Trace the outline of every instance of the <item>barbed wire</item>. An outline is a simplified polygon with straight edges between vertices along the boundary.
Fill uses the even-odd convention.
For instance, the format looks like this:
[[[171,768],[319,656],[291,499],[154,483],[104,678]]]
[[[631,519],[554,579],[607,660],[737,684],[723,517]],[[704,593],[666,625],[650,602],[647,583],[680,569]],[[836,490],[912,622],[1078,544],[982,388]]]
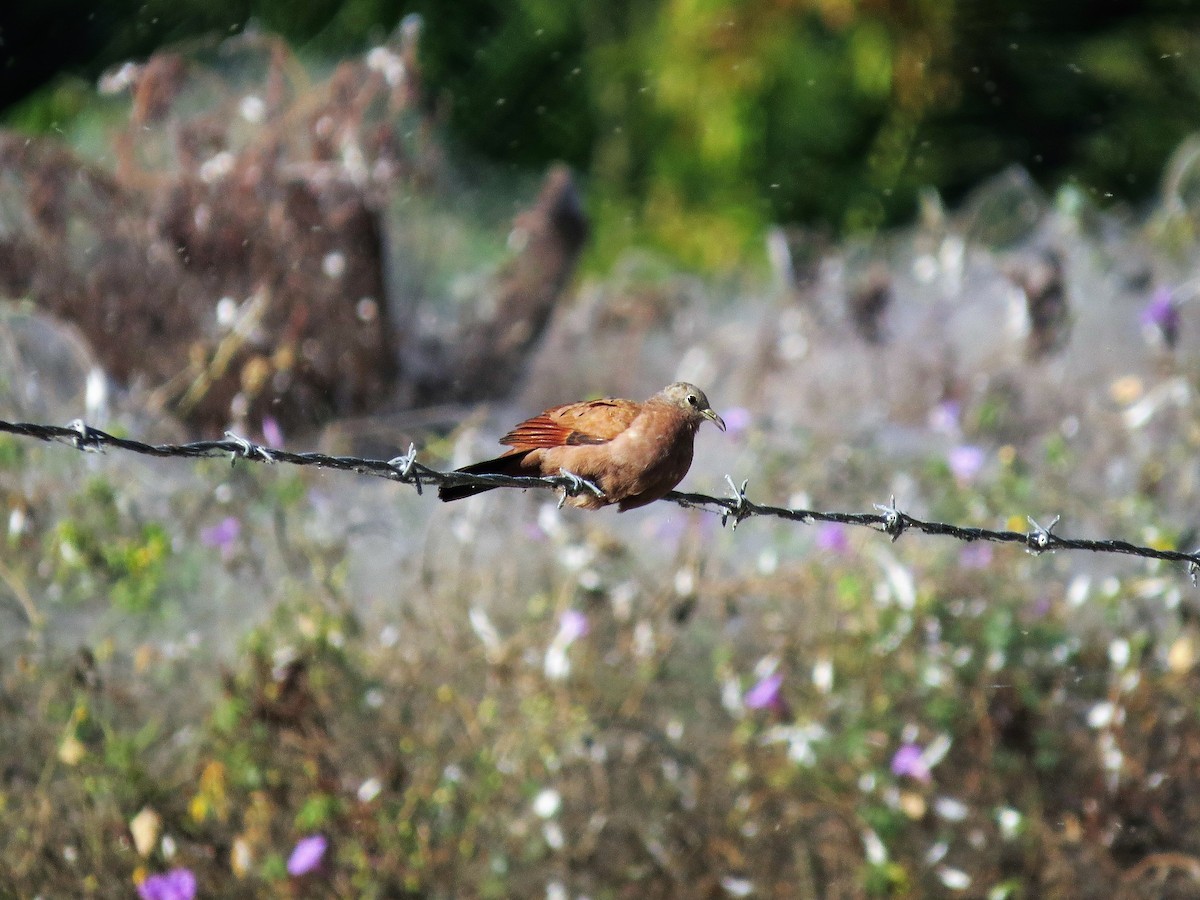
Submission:
[[[149,444],[112,435],[76,420],[66,426],[0,421],[0,432],[67,445],[84,452],[99,452],[109,447],[148,456],[192,459],[228,456],[233,464],[239,459],[258,463],[306,466],[365,474],[412,486],[422,495],[424,487],[549,488],[563,491],[562,503],[566,497],[587,490],[602,494],[596,486],[570,473],[546,477],[479,474],[437,470],[418,462],[413,444],[405,455],[383,460],[309,452],[299,453],[259,445],[228,431],[222,440],[206,440],[180,444]],[[876,513],[846,513],[788,508],[755,503],[747,497],[747,480],[737,485],[729,475],[725,478],[731,489],[729,498],[671,491],[662,500],[684,507],[714,512],[735,529],[740,522],[753,517],[770,517],[805,523],[825,522],[873,528],[890,536],[893,542],[910,530],[925,534],[946,536],[965,542],[1019,543],[1032,553],[1074,550],[1127,555],[1186,564],[1194,585],[1200,572],[1200,550],[1187,552],[1142,546],[1119,540],[1068,539],[1052,532],[1060,520],[1057,516],[1045,528],[1028,516],[1029,531],[996,530],[920,520],[898,509],[894,495],[887,504],[875,504]]]

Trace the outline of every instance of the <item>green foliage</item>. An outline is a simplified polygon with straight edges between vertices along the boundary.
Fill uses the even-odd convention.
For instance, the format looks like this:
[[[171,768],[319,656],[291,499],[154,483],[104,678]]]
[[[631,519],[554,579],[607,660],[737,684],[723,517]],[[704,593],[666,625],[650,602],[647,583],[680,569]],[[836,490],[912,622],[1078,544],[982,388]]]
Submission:
[[[63,79],[33,97],[15,105],[6,113],[5,119],[13,128],[38,133],[53,132],[67,122],[71,122],[87,114],[96,102],[92,87],[80,79]]]
[[[454,146],[497,162],[508,175],[563,158],[588,176],[589,209],[597,223],[594,259],[607,263],[632,242],[649,245],[696,266],[723,269],[758,254],[762,229],[771,222],[822,221],[844,232],[869,232],[912,215],[918,188],[931,184],[953,198],[1002,168],[1022,163],[1050,186],[1074,181],[1095,197],[1142,197],[1154,189],[1165,158],[1190,131],[1200,80],[1188,62],[1199,48],[1195,28],[1160,8],[1093,10],[1081,0],[1049,6],[1029,0],[998,3],[838,4],[817,0],[684,2],[628,0],[599,9],[584,0],[440,3],[425,0],[329,0],[299,5],[281,0],[246,0],[122,3],[78,10],[90,23],[88,44],[64,50],[89,78],[117,62],[191,35],[236,33],[251,21],[323,56],[359,51],[414,11],[424,18],[421,49],[424,82],[448,116]],[[10,113],[10,123],[33,130],[55,129],[90,104],[77,82],[65,78]],[[39,12],[23,13],[36,31]]]
[[[598,220],[598,256],[606,258],[631,241],[646,242],[701,266],[722,267],[744,257],[766,222],[822,220],[848,231],[871,230],[912,213],[916,189],[931,183],[952,196],[1016,161],[1050,182],[1078,179],[1098,194],[1138,195],[1152,188],[1166,157],[1188,131],[1185,107],[1195,104],[1200,84],[1179,62],[1195,49],[1195,35],[1157,10],[1096,16],[1079,3],[1049,11],[1043,5],[1021,0],[981,9],[965,2],[897,7],[835,5],[801,0],[781,3],[624,3],[597,15],[588,4],[524,1],[502,9],[480,2],[473,16],[436,4],[417,4],[427,19],[427,51],[431,80],[451,93],[455,131],[470,147],[497,159],[526,165],[560,157],[591,173],[591,207]]]
[[[172,554],[170,536],[163,526],[154,522],[138,522],[119,506],[114,488],[107,480],[97,477],[87,482],[81,492],[69,504],[70,513],[46,534],[45,552],[48,558],[55,561],[55,581],[64,587],[64,597],[75,602],[92,601],[101,596],[115,608],[128,612],[151,612],[161,604],[169,573]]]
[[[15,471],[19,470],[26,457],[25,444],[17,437],[10,435],[0,435],[0,470],[10,469]]]
[[[317,830],[327,827],[336,814],[339,805],[336,799],[324,793],[317,793],[308,797],[303,803],[295,818],[295,827],[300,832]]]

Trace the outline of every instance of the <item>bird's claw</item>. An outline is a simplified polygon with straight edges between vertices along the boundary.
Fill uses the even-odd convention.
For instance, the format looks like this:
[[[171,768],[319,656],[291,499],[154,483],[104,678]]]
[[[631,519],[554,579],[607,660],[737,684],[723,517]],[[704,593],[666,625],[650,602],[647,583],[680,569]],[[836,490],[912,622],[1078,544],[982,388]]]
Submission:
[[[597,497],[603,499],[605,494],[596,484],[573,473],[564,468],[560,468],[559,473],[560,477],[565,480],[563,486],[563,493],[558,504],[559,510],[563,507],[568,497],[574,497],[586,490],[590,491]]]

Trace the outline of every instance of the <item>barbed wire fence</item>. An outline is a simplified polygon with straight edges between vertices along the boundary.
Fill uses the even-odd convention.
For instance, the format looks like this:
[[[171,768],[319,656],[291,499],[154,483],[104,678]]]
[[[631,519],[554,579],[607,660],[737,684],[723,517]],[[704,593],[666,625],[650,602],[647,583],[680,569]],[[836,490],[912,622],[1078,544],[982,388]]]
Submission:
[[[66,426],[0,421],[0,432],[67,445],[84,452],[98,452],[111,448],[153,457],[195,459],[228,456],[233,464],[239,460],[261,463],[316,467],[378,477],[413,486],[420,495],[425,487],[549,488],[563,491],[563,497],[585,490],[601,493],[596,486],[569,473],[549,477],[488,475],[436,470],[417,461],[415,445],[405,455],[385,460],[307,452],[300,453],[259,445],[228,431],[222,440],[205,440],[181,444],[149,444],[112,435],[77,420]],[[846,513],[788,508],[755,503],[747,497],[747,480],[738,485],[727,475],[731,496],[719,497],[696,493],[669,492],[662,500],[684,507],[708,511],[720,515],[723,525],[732,521],[732,528],[748,518],[769,517],[804,523],[825,522],[872,528],[889,535],[894,543],[907,531],[945,536],[965,542],[1017,543],[1033,554],[1065,550],[1128,555],[1142,558],[1184,563],[1194,585],[1200,573],[1200,549],[1187,552],[1142,546],[1120,540],[1071,539],[1053,533],[1060,519],[1056,517],[1045,527],[1030,517],[1028,531],[996,530],[920,520],[899,509],[893,496],[887,504],[875,504],[875,513]]]

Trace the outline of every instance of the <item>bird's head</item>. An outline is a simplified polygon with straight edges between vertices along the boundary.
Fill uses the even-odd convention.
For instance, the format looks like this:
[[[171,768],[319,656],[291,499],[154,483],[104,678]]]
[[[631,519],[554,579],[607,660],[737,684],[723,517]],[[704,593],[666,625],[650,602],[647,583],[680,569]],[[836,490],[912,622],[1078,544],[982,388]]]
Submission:
[[[660,395],[666,403],[684,410],[691,417],[697,421],[710,420],[722,431],[727,430],[724,420],[712,409],[704,392],[692,384],[685,382],[676,382],[665,388]]]

